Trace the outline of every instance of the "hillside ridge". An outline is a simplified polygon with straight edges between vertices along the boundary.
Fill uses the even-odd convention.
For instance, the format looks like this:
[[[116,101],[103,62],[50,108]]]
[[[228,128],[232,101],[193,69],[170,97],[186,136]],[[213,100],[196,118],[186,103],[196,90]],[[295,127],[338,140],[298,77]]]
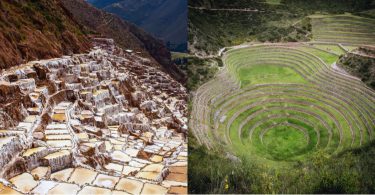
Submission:
[[[22,1],[0,1],[0,8],[0,68],[4,69],[21,63],[27,61],[45,58],[57,57],[63,55],[87,51],[91,45],[89,40],[79,24],[75,22],[61,5],[59,0],[42,0],[38,1],[24,0]]]

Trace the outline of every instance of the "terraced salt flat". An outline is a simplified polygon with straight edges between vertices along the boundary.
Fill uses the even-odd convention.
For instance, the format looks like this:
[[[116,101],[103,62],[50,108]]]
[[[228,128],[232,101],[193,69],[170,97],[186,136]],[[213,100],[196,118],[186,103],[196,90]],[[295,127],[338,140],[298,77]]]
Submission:
[[[170,194],[187,194],[187,142],[186,91],[184,87],[165,73],[147,64],[143,64],[145,59],[116,47],[112,39],[95,39],[93,43],[95,46],[90,53],[78,54],[47,60],[25,67],[15,72],[2,72],[0,76],[0,108],[0,152],[0,194]],[[36,74],[40,66],[46,74]],[[46,85],[53,86],[53,92]],[[13,105],[13,100],[20,101]]]
[[[352,15],[348,14],[342,15],[313,15],[309,17],[312,19],[312,29],[313,39],[316,41],[333,42],[338,43],[359,45],[364,44],[370,45],[375,44],[375,32],[374,28],[375,24],[375,19],[366,18]]]
[[[198,90],[194,99],[192,117],[190,125],[199,141],[211,148],[223,147],[237,155],[277,164],[305,159],[315,152],[321,150],[333,155],[346,149],[358,147],[368,142],[374,138],[375,122],[375,92],[370,89],[359,80],[336,69],[332,68],[332,64],[339,58],[335,52],[325,51],[322,46],[317,47],[310,44],[262,44],[239,49],[233,49],[225,53],[223,59],[226,66],[214,79],[204,85]],[[333,50],[334,46],[329,46],[328,50]]]

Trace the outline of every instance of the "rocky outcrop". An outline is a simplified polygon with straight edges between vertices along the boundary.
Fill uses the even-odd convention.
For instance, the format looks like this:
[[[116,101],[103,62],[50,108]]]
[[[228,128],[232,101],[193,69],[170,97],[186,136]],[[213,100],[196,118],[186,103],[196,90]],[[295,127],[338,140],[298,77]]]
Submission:
[[[26,160],[20,157],[15,157],[11,163],[7,165],[2,168],[2,175],[6,178],[8,179],[18,175],[27,171],[27,164]]]
[[[343,56],[341,56],[338,62],[338,65],[343,68],[348,72],[358,77],[365,83],[370,87],[375,90],[375,47],[371,46],[362,46],[357,49],[353,51],[349,52]]]
[[[22,91],[21,87],[19,83],[15,83],[3,82],[0,81],[0,117],[1,115],[0,122],[0,128],[5,128],[15,126],[20,121],[24,119],[28,114],[25,107],[31,107],[34,105],[29,96],[25,95]]]
[[[12,85],[8,82],[4,81],[2,82],[0,82],[0,104],[3,104],[8,103],[15,99],[17,99],[22,96],[22,94],[19,86],[17,85]]]

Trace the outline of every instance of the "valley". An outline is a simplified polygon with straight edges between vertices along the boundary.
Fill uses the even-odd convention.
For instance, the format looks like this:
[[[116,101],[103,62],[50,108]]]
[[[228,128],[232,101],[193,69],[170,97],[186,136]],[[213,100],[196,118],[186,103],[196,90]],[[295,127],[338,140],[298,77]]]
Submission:
[[[113,0],[109,1],[95,0],[88,0],[92,5],[98,8],[117,15],[123,19],[133,23],[138,26],[162,40],[171,51],[182,52],[187,52],[187,0],[156,0],[150,1],[128,0]]]

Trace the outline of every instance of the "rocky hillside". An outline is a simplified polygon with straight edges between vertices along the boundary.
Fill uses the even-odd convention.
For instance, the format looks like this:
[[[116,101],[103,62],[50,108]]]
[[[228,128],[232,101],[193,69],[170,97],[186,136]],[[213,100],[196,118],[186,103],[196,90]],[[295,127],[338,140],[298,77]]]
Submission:
[[[353,51],[349,52],[345,55],[341,57],[338,63],[343,68],[350,73],[358,77],[369,86],[373,89],[375,89],[375,47],[371,46],[363,46]]]
[[[58,0],[41,0],[37,1],[29,0],[22,0],[14,1],[7,0],[5,1],[0,1],[0,69],[8,68],[24,61],[36,59],[56,57],[64,54],[79,53],[90,49],[90,44],[80,26],[73,20],[71,16]]]
[[[95,8],[83,0],[42,0],[38,1],[30,0],[20,0],[16,1],[0,1],[0,68],[3,69],[17,65],[30,60],[45,59],[76,53],[81,53],[91,48],[89,35],[92,34],[112,38],[124,49],[131,50],[137,52],[142,56],[151,59],[151,65],[171,74],[175,78],[181,81],[184,80],[184,76],[172,62],[170,53],[163,42],[153,37],[139,28],[111,14],[106,13]]]
[[[167,43],[168,48],[174,51],[186,52],[187,48],[187,0],[151,0],[153,1],[145,0],[113,0],[107,1],[99,0],[87,0],[96,7],[115,14],[128,21],[132,22],[146,31],[149,32],[158,37]]]
[[[171,74],[175,78],[178,80],[184,80],[184,76],[180,70],[171,62],[171,54],[162,41],[155,38],[141,29],[117,16],[102,11],[92,6],[84,0],[65,0],[61,2],[72,14],[75,19],[81,24],[87,27],[89,31],[97,32],[106,37],[109,37],[114,39],[118,45],[125,49],[130,49],[141,53],[142,56],[147,57],[151,57],[156,60],[156,62],[162,65],[164,70]]]

